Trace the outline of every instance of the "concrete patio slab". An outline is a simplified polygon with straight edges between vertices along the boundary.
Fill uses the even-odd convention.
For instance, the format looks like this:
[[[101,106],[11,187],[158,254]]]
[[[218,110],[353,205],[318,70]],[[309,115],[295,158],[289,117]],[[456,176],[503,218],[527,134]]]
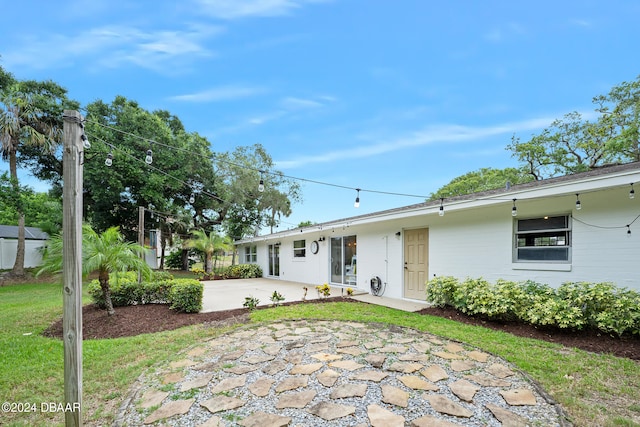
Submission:
[[[270,305],[273,292],[277,291],[285,298],[283,302],[301,301],[305,292],[303,287],[307,287],[306,300],[314,300],[319,298],[314,285],[266,278],[254,278],[250,279],[239,279],[204,281],[203,306],[202,312],[220,311],[238,308],[242,308],[246,297],[254,297],[259,299],[259,305]],[[426,302],[393,299],[385,297],[378,297],[355,289],[354,299],[364,302],[411,312],[418,311],[429,306]],[[346,296],[346,288],[332,286],[330,296]]]

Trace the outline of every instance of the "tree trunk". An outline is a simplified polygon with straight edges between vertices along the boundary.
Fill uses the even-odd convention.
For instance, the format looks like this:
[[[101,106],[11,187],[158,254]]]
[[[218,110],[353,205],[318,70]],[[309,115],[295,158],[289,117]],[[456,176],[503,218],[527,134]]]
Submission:
[[[188,271],[189,269],[189,250],[187,249],[182,249],[181,256],[182,266],[182,270],[184,271]]]
[[[115,312],[112,301],[111,296],[109,280],[109,272],[102,270],[99,273],[99,282],[102,290],[106,308],[108,316],[112,316],[115,315]]]
[[[17,158],[15,149],[9,149],[10,176],[11,176],[14,189],[15,190],[18,202],[16,208],[18,215],[18,237],[16,257],[11,274],[14,276],[24,276],[25,246],[25,221],[24,210],[20,198],[20,191],[17,173]],[[15,147],[14,143],[11,147]]]
[[[165,234],[165,233],[162,229],[161,232],[161,251],[160,264],[159,268],[160,270],[164,270],[165,252],[167,240]]]
[[[208,253],[206,253],[205,256],[205,273],[210,274],[212,273],[212,254]]]

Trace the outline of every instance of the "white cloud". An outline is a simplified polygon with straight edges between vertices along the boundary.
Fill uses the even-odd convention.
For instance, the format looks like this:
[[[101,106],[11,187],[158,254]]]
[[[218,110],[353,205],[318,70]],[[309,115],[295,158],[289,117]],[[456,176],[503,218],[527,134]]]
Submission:
[[[197,57],[213,56],[213,53],[204,46],[203,41],[223,31],[222,27],[195,25],[177,30],[162,30],[148,31],[124,25],[113,25],[90,29],[84,32],[72,35],[50,34],[37,38],[31,36],[15,43],[15,50],[3,53],[3,60],[7,66],[15,67],[22,66],[40,69],[75,66],[82,62],[96,63],[105,68],[116,68],[125,64],[134,64],[140,67],[152,69],[164,73]],[[168,67],[171,63],[175,67]]]
[[[590,21],[583,19],[577,18],[573,18],[569,20],[569,22],[570,24],[576,26],[587,28],[592,26],[592,24]]]
[[[270,17],[286,15],[308,3],[317,3],[324,0],[196,0],[201,6],[204,13],[217,18],[229,20],[251,16]]]
[[[266,92],[265,88],[249,86],[231,85],[226,86],[222,86],[195,93],[173,96],[169,98],[171,100],[189,102],[211,102],[229,100],[250,97]]]
[[[318,108],[324,105],[320,102],[308,99],[304,99],[295,97],[285,97],[281,102],[283,107],[288,110],[297,110]]]
[[[484,127],[475,127],[456,125],[445,125],[431,126],[403,137],[388,140],[368,145],[342,150],[332,151],[310,156],[304,156],[289,160],[276,161],[277,167],[283,169],[297,168],[311,164],[324,163],[347,159],[351,160],[365,158],[410,148],[440,143],[453,143],[477,140],[494,136],[534,130],[543,128],[549,125],[554,119],[546,117]]]

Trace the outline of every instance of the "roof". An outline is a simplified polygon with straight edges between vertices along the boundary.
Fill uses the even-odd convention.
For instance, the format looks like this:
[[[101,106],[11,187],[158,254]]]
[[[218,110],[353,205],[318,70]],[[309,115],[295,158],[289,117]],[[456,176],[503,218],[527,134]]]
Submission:
[[[48,234],[38,228],[34,227],[25,227],[25,238],[28,240],[45,240],[49,238]],[[6,225],[0,225],[0,238],[17,239],[18,237],[18,226]]]
[[[492,200],[496,203],[509,203],[519,194],[533,190],[566,186],[571,184],[596,180],[612,176],[640,173],[640,162],[633,162],[629,163],[604,166],[584,172],[556,177],[521,184],[506,186],[501,188],[451,197],[443,199],[445,206],[453,204],[462,204],[480,200]],[[437,209],[441,203],[441,199],[436,199],[401,207],[340,219],[304,227],[300,227],[267,235],[251,237],[236,241],[236,244],[251,242],[258,238],[263,238],[267,236],[275,236],[289,233],[296,230],[303,230],[318,227],[325,227],[343,223],[350,223],[370,219],[380,218],[401,213],[426,209]]]

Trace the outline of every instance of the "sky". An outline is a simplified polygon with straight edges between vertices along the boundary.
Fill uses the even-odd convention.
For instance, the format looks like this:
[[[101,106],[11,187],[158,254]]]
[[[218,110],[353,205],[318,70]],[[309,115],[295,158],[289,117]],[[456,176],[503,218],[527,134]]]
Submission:
[[[633,0],[541,0],[534,2],[498,0],[427,1],[423,0],[144,0],[132,2],[99,0],[25,1],[4,3],[0,34],[0,65],[19,79],[52,80],[66,88],[69,96],[84,105],[99,100],[109,103],[120,94],[148,110],[165,109],[180,118],[188,131],[207,137],[214,152],[232,151],[236,146],[263,145],[284,175],[302,179],[303,202],[293,205],[291,217],[284,218],[279,230],[293,228],[303,220],[319,223],[418,203],[457,176],[485,167],[501,168],[519,165],[506,149],[514,135],[525,141],[568,112],[593,113],[592,98],[640,75],[640,58],[638,54],[640,2]],[[21,181],[42,192],[47,187],[21,171]],[[357,188],[361,188],[359,208],[353,207]],[[408,195],[378,194],[367,190]],[[0,172],[9,166],[0,160]]]

